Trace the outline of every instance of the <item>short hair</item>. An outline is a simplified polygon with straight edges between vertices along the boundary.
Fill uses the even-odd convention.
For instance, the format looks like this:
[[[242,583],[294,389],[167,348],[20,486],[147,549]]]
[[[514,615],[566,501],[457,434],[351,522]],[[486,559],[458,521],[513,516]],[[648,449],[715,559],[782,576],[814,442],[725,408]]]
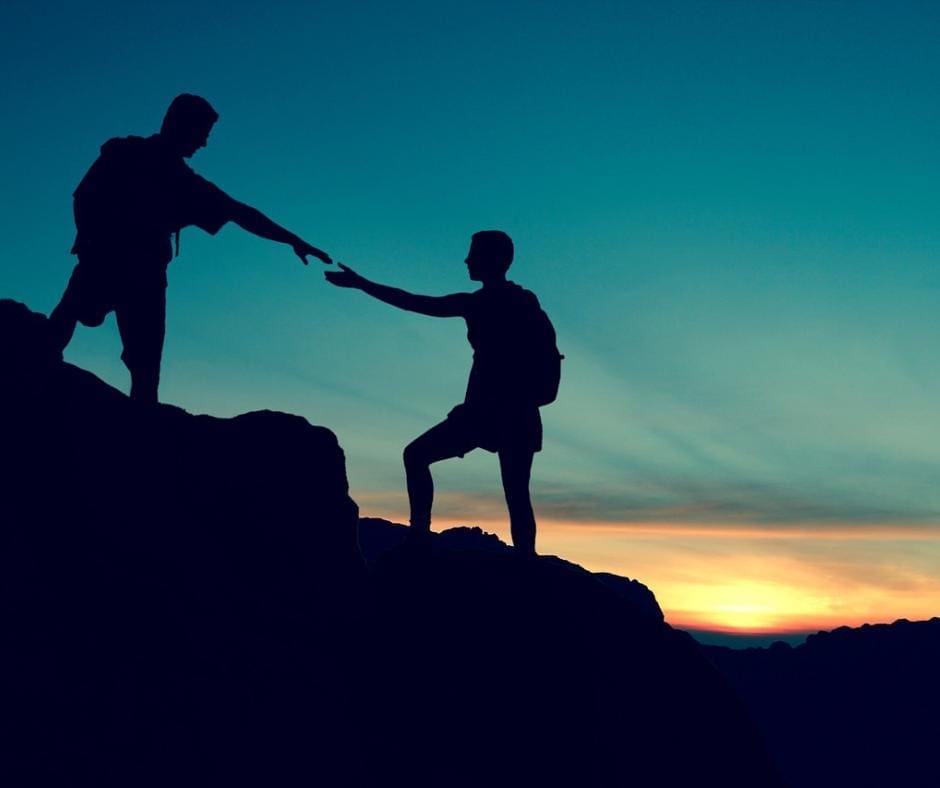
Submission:
[[[471,241],[471,252],[476,254],[489,266],[498,271],[505,273],[512,264],[514,256],[514,245],[509,235],[501,230],[484,230],[473,233]]]
[[[175,97],[166,111],[161,128],[161,133],[175,134],[181,131],[189,131],[197,127],[210,126],[218,120],[219,116],[216,111],[206,99],[192,94],[184,93]]]

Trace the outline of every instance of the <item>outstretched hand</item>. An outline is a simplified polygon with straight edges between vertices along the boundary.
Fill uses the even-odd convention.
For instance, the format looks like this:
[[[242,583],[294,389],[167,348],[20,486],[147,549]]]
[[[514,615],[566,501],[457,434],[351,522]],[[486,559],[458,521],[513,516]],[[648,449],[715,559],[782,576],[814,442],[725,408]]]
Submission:
[[[367,280],[352,269],[341,263],[336,263],[341,270],[324,272],[325,277],[330,283],[339,287],[352,288],[359,288]]]
[[[300,259],[304,265],[308,265],[307,256],[311,255],[319,259],[325,264],[330,264],[333,262],[331,257],[324,251],[319,249],[304,241],[298,240],[293,246],[293,251]]]

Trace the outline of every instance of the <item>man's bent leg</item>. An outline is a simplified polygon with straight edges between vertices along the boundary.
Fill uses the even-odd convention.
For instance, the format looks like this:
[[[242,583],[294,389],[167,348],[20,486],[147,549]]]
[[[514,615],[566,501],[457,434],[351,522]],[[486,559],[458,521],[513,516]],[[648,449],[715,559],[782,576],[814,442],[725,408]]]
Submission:
[[[49,326],[53,345],[56,351],[61,353],[67,347],[73,336],[77,324],[82,302],[87,300],[87,285],[84,273],[77,265],[73,270],[66,288],[58,304],[49,315]]]
[[[165,315],[166,307],[165,286],[155,286],[151,289],[137,293],[116,309],[117,322],[124,348],[121,356],[131,375],[131,399],[144,404],[157,404],[160,370],[165,333]]]
[[[511,533],[514,546],[521,552],[527,555],[535,555],[536,523],[530,497],[529,484],[534,453],[530,450],[510,449],[499,450],[500,468],[504,491],[510,517]]]
[[[78,321],[91,328],[102,324],[106,316],[113,308],[113,289],[108,266],[100,262],[94,263],[79,263],[74,268],[65,291],[60,301],[49,316],[50,337],[55,350],[61,353],[71,341]]]
[[[430,467],[432,463],[442,460],[463,455],[476,447],[459,423],[448,419],[433,427],[410,443],[405,449],[403,454],[410,507],[410,523],[413,528],[425,532],[430,530],[434,490]]]

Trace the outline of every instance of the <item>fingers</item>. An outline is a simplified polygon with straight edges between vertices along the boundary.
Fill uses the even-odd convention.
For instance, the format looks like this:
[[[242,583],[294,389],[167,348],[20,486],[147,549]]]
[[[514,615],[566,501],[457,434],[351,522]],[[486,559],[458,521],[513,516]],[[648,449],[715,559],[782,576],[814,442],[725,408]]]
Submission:
[[[326,264],[331,264],[333,261],[330,255],[326,252],[298,238],[298,242],[293,246],[295,254],[302,259],[306,266],[308,263],[307,257],[311,255],[321,260]]]
[[[331,264],[335,262],[340,271],[325,271],[324,275],[327,280],[333,284],[345,287],[353,287],[361,278],[353,269],[339,261],[334,261],[324,252],[316,250],[317,256],[327,264]],[[306,256],[298,253],[305,265],[307,263]]]
[[[347,270],[345,271],[324,271],[324,276],[327,281],[336,286],[346,288],[357,287],[356,279],[356,275]]]

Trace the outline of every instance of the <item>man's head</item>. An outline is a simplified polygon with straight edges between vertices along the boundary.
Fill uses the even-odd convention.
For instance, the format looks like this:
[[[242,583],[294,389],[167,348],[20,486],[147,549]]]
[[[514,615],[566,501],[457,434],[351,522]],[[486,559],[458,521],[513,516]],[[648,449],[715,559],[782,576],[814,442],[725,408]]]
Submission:
[[[187,158],[206,145],[211,129],[220,116],[205,98],[189,94],[182,94],[173,99],[163,119],[160,134],[182,156]]]
[[[465,260],[471,280],[482,281],[488,279],[504,277],[514,258],[514,248],[512,240],[505,232],[498,230],[484,230],[473,234],[469,251]]]

